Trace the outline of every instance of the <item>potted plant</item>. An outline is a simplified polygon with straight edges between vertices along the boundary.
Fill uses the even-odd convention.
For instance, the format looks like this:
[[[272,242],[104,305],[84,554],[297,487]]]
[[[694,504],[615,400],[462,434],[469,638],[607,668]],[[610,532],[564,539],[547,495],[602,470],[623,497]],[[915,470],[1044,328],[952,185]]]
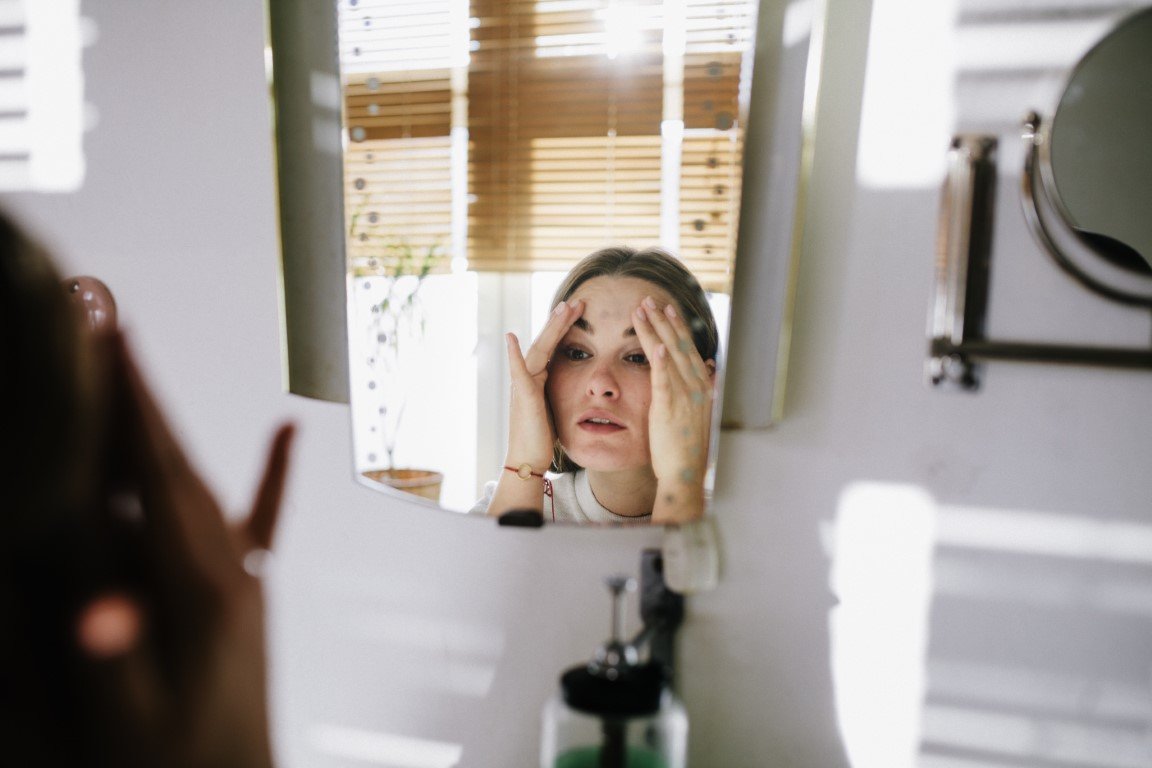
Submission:
[[[371,306],[372,325],[369,331],[369,366],[374,369],[374,380],[380,395],[378,431],[382,441],[385,463],[383,467],[367,469],[361,472],[366,478],[438,502],[443,475],[435,470],[401,467],[395,465],[395,452],[405,409],[413,383],[408,358],[424,336],[425,324],[421,293],[427,277],[445,265],[448,258],[438,242],[415,247],[407,239],[381,232],[378,226],[379,216],[358,212],[352,215],[349,228],[353,245],[354,273],[357,277],[373,277],[373,283],[383,281],[383,297]]]

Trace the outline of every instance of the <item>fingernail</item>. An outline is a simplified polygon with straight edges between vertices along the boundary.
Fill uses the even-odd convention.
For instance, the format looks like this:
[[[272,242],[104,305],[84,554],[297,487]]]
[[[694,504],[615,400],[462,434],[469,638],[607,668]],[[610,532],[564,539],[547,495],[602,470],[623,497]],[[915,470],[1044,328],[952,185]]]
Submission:
[[[557,305],[553,311],[554,315],[558,316],[562,314],[567,311],[568,307],[567,303],[561,300]]]
[[[665,308],[665,314],[670,318],[674,318],[678,315],[675,308],[672,304],[668,304]]]
[[[647,314],[642,306],[638,307],[634,311],[634,315],[637,320],[643,321],[647,321]]]
[[[644,298],[643,304],[650,309],[656,309],[657,305],[654,299],[650,296]]]

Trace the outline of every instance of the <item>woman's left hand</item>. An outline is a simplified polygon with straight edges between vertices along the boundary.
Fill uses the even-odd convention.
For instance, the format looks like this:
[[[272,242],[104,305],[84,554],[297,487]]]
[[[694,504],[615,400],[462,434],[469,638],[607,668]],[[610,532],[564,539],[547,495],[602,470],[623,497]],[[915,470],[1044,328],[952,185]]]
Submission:
[[[714,361],[704,361],[695,346],[689,326],[671,303],[661,309],[650,296],[634,312],[634,326],[650,365],[652,396],[648,422],[650,450],[653,471],[657,478],[657,495],[653,512],[653,523],[672,523],[685,522],[702,517],[704,510],[704,478],[707,468],[714,394]]]

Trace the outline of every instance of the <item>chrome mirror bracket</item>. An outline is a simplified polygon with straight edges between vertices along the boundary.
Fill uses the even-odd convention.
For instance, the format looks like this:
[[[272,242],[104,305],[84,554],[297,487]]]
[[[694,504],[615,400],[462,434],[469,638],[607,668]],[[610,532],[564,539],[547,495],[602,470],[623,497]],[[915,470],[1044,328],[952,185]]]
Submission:
[[[930,385],[972,391],[979,389],[983,362],[993,360],[1074,364],[1152,370],[1152,347],[1146,349],[1055,344],[989,339],[985,331],[990,280],[997,168],[996,163],[997,140],[993,136],[964,134],[954,137],[948,156],[947,173],[943,186],[938,221],[933,311],[929,323],[929,349],[925,375]],[[1111,289],[1077,269],[1059,243],[1041,209],[1037,180],[1044,143],[1037,114],[1031,112],[1024,124],[1025,138],[1031,142],[1022,181],[1024,216],[1035,239],[1063,270],[1083,286],[1104,297],[1127,305],[1152,306],[1152,301]]]

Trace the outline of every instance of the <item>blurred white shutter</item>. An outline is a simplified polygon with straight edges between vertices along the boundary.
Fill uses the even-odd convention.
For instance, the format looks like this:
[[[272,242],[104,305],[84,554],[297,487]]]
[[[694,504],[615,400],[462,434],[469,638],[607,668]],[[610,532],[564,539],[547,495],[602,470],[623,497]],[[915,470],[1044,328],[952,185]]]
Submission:
[[[81,53],[83,45],[78,0],[0,0],[0,191],[72,191],[80,187],[84,178],[83,135],[83,83]]]

